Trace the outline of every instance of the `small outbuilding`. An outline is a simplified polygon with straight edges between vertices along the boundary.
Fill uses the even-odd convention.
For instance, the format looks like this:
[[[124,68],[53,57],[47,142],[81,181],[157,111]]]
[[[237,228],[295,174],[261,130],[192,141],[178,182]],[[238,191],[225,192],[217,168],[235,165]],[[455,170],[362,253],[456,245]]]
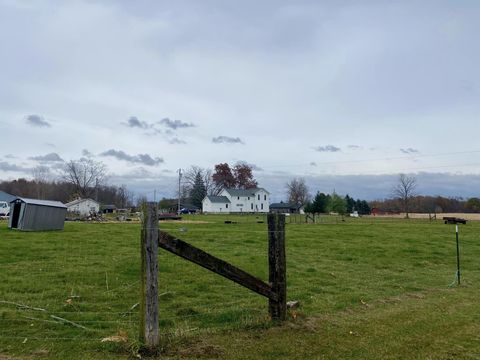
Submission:
[[[100,211],[100,204],[94,200],[89,198],[85,199],[77,199],[73,201],[66,204],[68,212],[76,214],[83,216],[87,216],[93,213],[96,214]]]
[[[42,200],[23,198],[18,198],[10,203],[11,212],[10,210],[9,228],[25,231],[61,230],[63,231],[67,208],[63,203],[56,201]]]
[[[270,212],[275,213],[296,214],[304,214],[304,208],[302,205],[293,203],[289,203],[279,202],[281,203],[276,203],[270,204]]]

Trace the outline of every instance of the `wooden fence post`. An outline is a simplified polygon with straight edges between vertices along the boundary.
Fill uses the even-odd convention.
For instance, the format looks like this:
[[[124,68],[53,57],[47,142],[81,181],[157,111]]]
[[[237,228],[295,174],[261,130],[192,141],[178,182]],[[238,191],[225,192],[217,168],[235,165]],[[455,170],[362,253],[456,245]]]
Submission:
[[[143,216],[141,236],[141,289],[140,312],[140,342],[146,346],[150,352],[156,352],[159,345],[159,318],[158,295],[158,240],[159,236],[157,203],[149,202],[143,206]]]
[[[286,265],[285,242],[285,214],[268,214],[268,230],[269,248],[268,252],[269,258],[269,281],[272,286],[272,290],[276,293],[279,301],[269,300],[269,312],[272,320],[280,320],[282,321],[286,319],[286,312],[287,308],[286,303],[287,298],[286,289]]]

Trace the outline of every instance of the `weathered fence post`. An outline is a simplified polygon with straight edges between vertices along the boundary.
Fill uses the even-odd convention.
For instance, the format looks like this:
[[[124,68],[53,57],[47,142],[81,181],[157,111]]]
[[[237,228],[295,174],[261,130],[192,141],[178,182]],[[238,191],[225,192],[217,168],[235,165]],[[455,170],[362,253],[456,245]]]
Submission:
[[[272,285],[272,289],[278,296],[278,300],[276,301],[269,299],[269,312],[272,320],[285,320],[287,307],[286,304],[287,297],[286,292],[286,265],[285,242],[285,214],[268,214],[268,230],[269,248],[268,252],[269,258],[269,281]]]
[[[155,352],[159,345],[159,319],[158,296],[158,240],[159,236],[157,203],[149,202],[143,206],[143,216],[141,236],[141,289],[140,312],[140,340],[151,352]]]

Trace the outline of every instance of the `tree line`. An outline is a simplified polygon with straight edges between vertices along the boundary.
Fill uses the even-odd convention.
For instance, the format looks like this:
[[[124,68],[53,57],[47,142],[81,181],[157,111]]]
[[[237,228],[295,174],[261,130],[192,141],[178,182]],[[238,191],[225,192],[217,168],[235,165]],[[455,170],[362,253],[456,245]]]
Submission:
[[[116,186],[107,184],[106,166],[102,162],[97,162],[87,158],[80,158],[82,159],[69,161],[61,170],[58,179],[55,179],[48,168],[44,166],[39,166],[33,169],[32,173],[33,179],[29,180],[24,178],[8,181],[0,181],[0,190],[7,192],[16,196],[30,198],[54,200],[66,203],[79,198],[92,198],[103,204],[115,205],[120,208],[133,207],[134,195],[125,185]]]

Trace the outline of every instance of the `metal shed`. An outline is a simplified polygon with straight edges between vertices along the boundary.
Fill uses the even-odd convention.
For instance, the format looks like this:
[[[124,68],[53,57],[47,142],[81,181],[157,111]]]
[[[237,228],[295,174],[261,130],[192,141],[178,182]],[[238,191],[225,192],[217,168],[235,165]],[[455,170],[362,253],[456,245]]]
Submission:
[[[27,231],[58,230],[63,230],[67,208],[63,203],[56,201],[41,200],[22,198],[18,198],[10,203],[11,211],[10,210],[9,228]]]

